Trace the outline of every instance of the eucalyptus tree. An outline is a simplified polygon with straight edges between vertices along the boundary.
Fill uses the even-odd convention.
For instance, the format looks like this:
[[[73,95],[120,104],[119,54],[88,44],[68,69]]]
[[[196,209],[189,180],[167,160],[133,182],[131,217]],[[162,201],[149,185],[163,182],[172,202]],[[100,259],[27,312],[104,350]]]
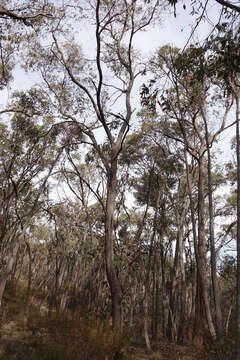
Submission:
[[[240,330],[240,189],[239,185],[240,177],[240,132],[239,127],[240,115],[240,99],[239,60],[239,34],[240,32],[239,23],[237,23],[229,29],[225,23],[219,25],[218,30],[218,34],[206,43],[206,49],[210,51],[211,55],[211,61],[206,75],[211,79],[215,77],[220,80],[227,95],[231,94],[235,100],[236,114],[236,137],[237,179],[237,324],[238,334],[237,338],[239,340]],[[236,344],[237,350],[236,358],[240,360],[240,342],[237,340]]]
[[[41,38],[31,47],[26,67],[39,71],[45,83],[45,88],[48,93],[51,104],[59,118],[72,123],[72,128],[69,134],[69,141],[73,143],[77,139],[94,147],[104,169],[107,186],[107,196],[104,204],[105,222],[105,253],[107,276],[111,291],[113,323],[115,327],[121,324],[121,310],[122,292],[114,261],[114,215],[118,175],[118,160],[122,145],[129,130],[133,116],[132,93],[135,80],[144,70],[144,65],[133,46],[135,37],[152,22],[158,9],[157,2],[152,4],[141,1],[131,1],[111,2],[103,0],[97,0],[85,3],[81,6],[71,1],[65,2],[66,16],[60,21],[58,26],[52,27],[49,32],[48,45],[44,44]],[[92,48],[94,55],[91,61],[91,55],[84,56],[78,40],[82,35],[79,28],[82,24],[86,25],[95,38]],[[109,147],[108,153],[104,152],[96,129],[102,128],[100,136],[106,136]],[[82,139],[82,133],[86,138]],[[78,19],[82,19],[80,23]]]
[[[21,278],[27,281],[27,274],[30,285],[29,294],[26,295],[26,302],[29,306],[31,302],[30,294],[34,295],[40,306],[44,303],[48,305],[49,315],[54,311],[58,312],[69,311],[75,316],[83,311],[107,315],[110,304],[104,264],[104,243],[103,239],[104,227],[102,210],[98,203],[89,205],[86,215],[86,208],[77,200],[65,198],[62,202],[57,202],[52,199],[45,203],[42,207],[42,212],[37,214],[37,218],[33,219],[26,235],[26,239],[30,245],[31,259],[29,259],[29,253],[24,255]],[[87,225],[92,224],[91,230]]]
[[[103,246],[100,239],[102,235],[94,230],[94,224],[98,220],[89,207],[87,215],[86,208],[82,206],[79,202],[66,201],[63,203],[54,205],[47,209],[51,221],[53,226],[52,236],[48,244],[49,257],[52,259],[48,264],[49,268],[48,272],[51,273],[51,286],[49,286],[49,308],[55,307],[57,311],[63,311],[69,304],[73,312],[74,308],[73,301],[76,305],[85,303],[84,307],[88,308],[89,311],[95,311],[101,295],[98,293],[99,281],[102,277],[103,267],[101,262]],[[92,231],[88,226],[91,221],[92,227]],[[92,296],[94,291],[95,296]]]
[[[186,44],[188,44],[193,38],[198,29],[198,27],[202,22],[208,23],[209,27],[213,29],[222,21],[227,23],[230,28],[233,24],[238,22],[240,13],[240,6],[236,2],[223,0],[215,0],[215,4],[206,0],[197,1],[193,0],[185,1],[187,0],[168,0],[169,4],[174,8],[174,16],[177,17],[177,10],[181,7],[178,5],[182,4],[184,11],[190,11],[190,15],[192,15],[195,20],[191,26],[192,30]]]
[[[24,50],[25,44],[30,41],[38,33],[45,30],[49,21],[53,22],[57,19],[59,22],[59,9],[53,1],[48,1],[42,0],[38,1],[30,0],[7,0],[9,1],[2,0],[0,6],[0,85],[0,89],[2,89],[9,84],[10,81],[13,80],[13,75],[12,71],[19,62],[20,55]],[[63,16],[63,11],[60,15]]]
[[[222,84],[216,80],[211,86],[205,71],[205,66],[209,66],[210,58],[205,58],[205,49],[198,47],[191,47],[181,54],[176,50],[168,46],[161,48],[158,52],[157,57],[153,58],[150,66],[155,75],[153,80],[150,84],[150,88],[144,85],[142,89],[142,97],[143,101],[147,106],[149,102],[155,111],[155,106],[159,106],[169,119],[173,122],[176,132],[172,133],[170,129],[165,131],[165,136],[171,137],[182,144],[184,149],[197,161],[198,167],[198,234],[195,230],[194,209],[191,205],[192,211],[193,225],[195,244],[195,255],[197,263],[199,281],[198,286],[200,286],[198,294],[202,300],[204,307],[208,325],[212,337],[216,339],[216,332],[212,317],[206,284],[207,284],[206,261],[206,241],[204,211],[205,154],[207,151],[210,156],[210,148],[214,143],[221,132],[226,126],[227,116],[232,105],[231,96],[224,98],[222,94]],[[213,288],[215,301],[216,324],[217,328],[217,335],[221,337],[222,331],[220,302],[218,291],[216,273],[216,262],[214,238],[210,228],[211,252],[211,263]],[[220,120],[220,126],[209,132],[210,120],[217,113]],[[165,89],[160,92],[156,83],[164,74],[169,81]],[[212,193],[211,186],[211,164],[208,160],[208,173],[209,197]],[[212,220],[211,197],[209,201],[210,209],[210,216]],[[198,307],[201,303],[200,298],[196,310],[201,311]],[[190,184],[188,180],[188,186],[190,191]],[[218,108],[214,108],[215,102]],[[202,317],[199,312],[198,316]]]
[[[144,286],[143,307],[145,322],[145,334],[146,344],[150,349],[150,343],[148,335],[146,322],[149,317],[149,310],[152,306],[152,336],[157,339],[157,329],[159,325],[159,317],[160,307],[162,310],[162,317],[163,333],[166,334],[168,308],[172,310],[172,319],[169,327],[176,328],[175,318],[178,317],[176,303],[173,298],[177,299],[177,281],[183,273],[183,282],[184,284],[183,247],[184,227],[188,207],[186,203],[186,212],[182,211],[184,199],[184,191],[177,188],[178,178],[182,178],[183,164],[181,150],[161,135],[161,122],[153,117],[150,112],[143,109],[140,115],[142,123],[138,131],[128,136],[120,160],[130,164],[131,174],[135,198],[138,205],[145,208],[140,226],[136,230],[137,241],[141,241],[147,250],[145,257],[145,273],[142,277]],[[175,261],[172,261],[170,249],[176,241]],[[171,276],[166,265],[166,259],[168,259]],[[167,293],[172,294],[170,304]],[[182,179],[179,183],[183,190]],[[167,281],[169,285],[167,291]]]
[[[15,21],[15,25],[18,22],[22,23],[26,26],[34,27],[34,23],[38,22],[42,18],[48,18],[53,16],[50,10],[53,10],[51,2],[41,1],[36,2],[31,0],[21,1],[16,1],[12,0],[8,1],[4,0],[1,2],[0,13],[0,17],[2,21],[6,21],[9,19]]]
[[[11,272],[17,253],[20,246],[24,241],[24,237],[33,217],[40,209],[46,198],[49,188],[49,179],[62,153],[64,146],[63,144],[56,144],[57,133],[56,128],[52,128],[44,116],[40,118],[38,111],[43,110],[44,104],[43,99],[37,110],[37,102],[35,97],[35,108],[33,111],[31,99],[32,91],[28,95],[20,93],[16,94],[16,98],[9,113],[16,112],[11,118],[10,124],[6,126],[6,119],[1,121],[1,135],[0,154],[1,158],[0,177],[1,194],[0,199],[1,205],[0,220],[1,258],[2,269],[1,276],[1,286],[0,299],[1,301],[7,278]]]

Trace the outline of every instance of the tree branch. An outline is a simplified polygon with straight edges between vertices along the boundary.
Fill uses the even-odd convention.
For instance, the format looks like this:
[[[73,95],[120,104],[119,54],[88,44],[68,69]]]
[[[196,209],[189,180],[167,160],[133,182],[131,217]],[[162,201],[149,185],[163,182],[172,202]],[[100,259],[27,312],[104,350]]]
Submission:
[[[222,5],[233,10],[238,12],[239,14],[240,12],[240,7],[229,2],[224,0],[217,0],[215,1]]]

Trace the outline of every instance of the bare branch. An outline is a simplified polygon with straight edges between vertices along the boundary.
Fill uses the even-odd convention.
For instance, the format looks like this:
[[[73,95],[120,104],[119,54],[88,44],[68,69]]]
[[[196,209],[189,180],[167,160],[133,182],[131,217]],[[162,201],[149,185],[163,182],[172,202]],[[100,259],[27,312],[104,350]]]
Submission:
[[[48,13],[44,13],[40,12],[33,15],[24,15],[20,14],[20,15],[12,11],[10,11],[4,8],[0,8],[0,17],[8,18],[22,22],[27,26],[32,26],[31,20],[32,20],[43,17],[52,18],[53,16],[53,15]]]
[[[238,12],[239,14],[240,12],[240,7],[236,5],[229,2],[230,1],[221,0],[217,0],[215,1],[222,5],[233,10]]]

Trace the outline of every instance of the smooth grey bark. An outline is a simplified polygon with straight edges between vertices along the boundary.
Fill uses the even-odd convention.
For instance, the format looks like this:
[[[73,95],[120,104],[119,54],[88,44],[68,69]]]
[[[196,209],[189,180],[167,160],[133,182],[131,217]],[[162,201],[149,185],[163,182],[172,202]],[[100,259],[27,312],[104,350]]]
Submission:
[[[178,317],[181,319],[185,317],[186,288],[185,279],[185,272],[183,260],[184,234],[184,224],[189,205],[189,200],[186,196],[182,205],[181,203],[181,211],[180,208],[180,199],[178,199],[178,205],[177,203],[176,208],[177,228],[178,226],[177,235],[177,241],[175,250],[174,263],[173,268],[171,274],[171,284],[169,305],[168,328],[168,337],[175,341],[177,340],[182,342],[183,330],[183,324],[180,319],[178,329],[177,330],[176,320],[178,316],[177,311],[177,304],[179,301],[182,310]],[[176,290],[179,282],[180,277],[180,292]],[[177,300],[180,298],[180,301]]]
[[[206,237],[205,230],[204,207],[204,180],[205,176],[204,169],[204,155],[207,149],[206,139],[200,133],[198,125],[195,122],[195,126],[201,146],[195,156],[198,162],[198,240],[194,223],[194,207],[191,203],[191,213],[194,235],[194,245],[197,268],[197,288],[196,317],[195,322],[196,324],[195,329],[199,328],[199,322],[205,314],[210,334],[215,341],[217,335],[216,332],[212,317],[207,287],[206,256]],[[218,317],[218,322],[219,330],[221,333],[221,318],[220,299],[217,292],[218,291],[216,281],[215,296],[217,308],[216,309],[216,317]],[[227,116],[232,104],[231,102],[226,108],[220,128],[217,131],[212,137],[211,144],[214,142],[217,136],[224,128]],[[214,240],[214,234],[213,231],[211,235],[212,245],[211,249],[213,254],[213,277],[215,272],[214,268],[216,261],[216,256]],[[180,124],[184,139],[185,147],[185,151],[189,150],[184,126]],[[207,121],[201,103],[199,104],[202,118],[207,125]],[[213,218],[211,223],[212,231],[213,229]],[[189,183],[189,174],[188,176],[188,185]],[[210,187],[211,185],[211,177],[210,179]],[[190,198],[190,203],[192,202]]]
[[[146,290],[147,292],[145,285],[143,285],[143,297],[144,295],[143,304],[143,312],[144,320],[143,318],[144,328],[144,333],[145,343],[148,351],[150,352],[152,351],[150,339],[149,335],[148,322],[148,299],[146,295]]]
[[[187,156],[187,146],[185,130],[183,127],[184,142],[185,141],[184,157],[186,169],[187,184],[190,207],[191,218],[193,237],[193,241],[195,258],[197,267],[198,267],[198,262],[199,254],[198,256],[197,237],[197,231],[195,219],[195,212],[194,203],[192,195],[193,192],[192,187],[192,183],[190,174],[188,161]],[[192,292],[193,304],[194,302],[192,309],[192,315],[194,314],[195,320],[195,325],[196,323],[196,318],[197,308],[196,304],[197,298],[196,293],[198,280],[196,275],[197,271],[196,270],[195,276],[195,280],[196,286],[194,283],[193,285]]]
[[[2,300],[7,281],[8,278],[11,274],[14,264],[15,263],[17,254],[20,247],[24,240],[24,238],[27,228],[28,225],[25,225],[22,230],[21,233],[17,239],[17,235],[12,241],[14,242],[12,251],[10,252],[9,253],[8,261],[6,267],[5,271],[0,275],[0,307],[2,304]]]
[[[197,266],[197,275],[196,279],[197,283],[197,289],[195,311],[195,332],[196,336],[200,329],[204,314],[205,313],[207,322],[211,336],[216,340],[216,333],[212,318],[207,290],[206,258],[206,244],[204,222],[204,161],[203,154],[200,153],[199,161],[198,166],[199,171],[198,180],[198,236],[195,221],[195,211],[192,196],[192,187],[190,178],[189,169],[186,152],[185,149],[185,158],[190,204],[193,233],[195,255]],[[185,132],[184,135],[185,138]]]
[[[154,341],[157,341],[158,339],[159,318],[160,300],[160,260],[159,255],[157,251],[155,251],[154,258],[154,274],[153,283],[154,289],[153,294],[152,321],[152,333]]]
[[[169,303],[166,286],[166,255],[164,251],[164,247],[163,230],[161,226],[159,234],[160,254],[160,262],[161,282],[161,300],[162,320],[162,328],[163,336],[166,337],[167,330],[167,326],[168,310]],[[165,210],[164,208],[161,215],[164,216]]]
[[[233,305],[233,301],[230,305],[227,316],[225,326],[225,335],[228,336],[228,331],[229,327],[230,319],[232,313]]]
[[[29,261],[28,266],[28,280],[27,291],[25,303],[26,307],[26,312],[27,314],[29,310],[30,300],[31,286],[32,280],[32,254],[30,245],[28,241],[26,240],[25,239],[25,244],[26,244]]]
[[[216,332],[213,321],[210,306],[209,298],[207,288],[207,284],[206,261],[206,239],[205,230],[204,207],[204,160],[203,153],[200,152],[198,167],[199,172],[198,183],[198,266],[200,282],[201,287],[200,288],[200,296],[202,296],[204,304],[207,322],[210,334],[215,341],[216,338]]]
[[[116,197],[117,177],[117,157],[118,149],[112,153],[111,168],[109,169],[108,178],[107,201],[106,206],[105,229],[105,254],[107,277],[111,289],[112,305],[112,312],[113,328],[121,328],[121,318],[122,320],[121,308],[122,294],[120,281],[117,275],[115,263],[114,258],[114,221],[115,201]]]
[[[210,240],[211,258],[210,263],[211,261],[211,275],[213,295],[214,300],[216,329],[217,336],[219,339],[222,337],[223,331],[222,312],[221,307],[219,287],[217,276],[217,265],[215,244],[214,227],[214,220],[213,201],[212,178],[212,167],[210,147],[209,140],[209,135],[207,123],[205,116],[203,116],[204,123],[205,127],[205,138],[207,149],[207,154],[208,160],[207,164],[208,182],[208,197],[209,205],[208,203],[209,211],[209,234]]]
[[[237,327],[236,348],[237,352],[236,356],[236,360],[240,360],[240,130],[239,126],[240,118],[240,90],[239,92],[237,88],[234,93],[234,95],[236,103],[236,141],[237,169]]]
[[[0,279],[0,307],[2,304],[2,300],[8,277],[9,277],[13,268],[14,263],[16,260],[17,253],[20,246],[20,242],[16,242],[14,246],[13,250],[9,256],[8,262],[5,271],[1,274]]]
[[[184,250],[184,224],[186,219],[186,215],[188,211],[189,207],[189,198],[185,196],[185,200],[183,206],[182,215],[178,211],[177,215],[178,231],[179,232],[178,236],[179,258],[179,266],[181,277],[180,292],[179,296],[180,300],[180,311],[178,331],[177,338],[179,344],[183,344],[184,340],[184,337],[186,321],[188,321],[187,317],[186,308],[186,300],[187,296],[186,291],[187,290],[186,285],[186,280],[184,262],[183,254]]]
[[[157,230],[157,220],[158,214],[161,195],[159,184],[158,185],[155,203],[155,209],[153,223],[153,230],[150,241],[150,245],[148,257],[147,271],[143,288],[143,298],[142,302],[143,306],[144,322],[144,332],[145,342],[148,350],[151,351],[151,347],[148,329],[148,316],[149,318],[148,309],[148,298],[150,287],[150,276],[152,261],[152,256],[155,240],[155,238]]]

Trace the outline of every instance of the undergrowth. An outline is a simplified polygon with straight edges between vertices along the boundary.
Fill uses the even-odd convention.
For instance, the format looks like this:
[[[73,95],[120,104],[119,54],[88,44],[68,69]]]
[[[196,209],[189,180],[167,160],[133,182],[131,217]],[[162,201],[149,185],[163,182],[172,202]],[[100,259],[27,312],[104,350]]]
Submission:
[[[209,336],[204,336],[203,342],[197,342],[191,341],[183,346],[177,345],[161,338],[154,345],[154,352],[150,353],[146,351],[143,338],[137,333],[137,329],[131,328],[131,335],[124,329],[124,336],[118,331],[114,331],[107,320],[81,312],[77,313],[73,316],[70,312],[58,313],[53,311],[48,313],[46,305],[40,306],[43,302],[44,297],[42,293],[35,294],[29,307],[26,312],[26,287],[24,283],[19,283],[16,292],[14,287],[9,282],[4,295],[3,304],[0,309],[0,360],[121,360],[137,360],[141,359],[152,360],[227,360],[234,360],[235,337],[234,330],[222,339],[221,343],[213,343]],[[134,342],[130,341],[134,338]]]
[[[68,313],[59,313],[42,311],[37,302],[31,304],[27,313],[25,310],[25,291],[24,284],[21,284],[16,294],[13,293],[9,283],[5,293],[3,305],[0,315],[2,331],[2,343],[4,343],[6,360],[10,359],[27,360],[105,360],[105,358],[118,360],[123,359],[122,350],[127,345],[127,339],[118,331],[113,330],[108,320],[91,316],[81,316],[77,313],[75,317]]]
[[[85,319],[72,319],[67,313],[63,314],[52,313],[51,316],[40,314],[37,309],[33,307],[30,312],[27,324],[27,328],[31,330],[39,356],[44,360],[59,360],[63,359],[74,360],[97,360],[104,359],[108,356],[110,358],[116,357],[120,353],[126,342],[123,336],[118,332],[113,330],[106,320],[93,318]]]

